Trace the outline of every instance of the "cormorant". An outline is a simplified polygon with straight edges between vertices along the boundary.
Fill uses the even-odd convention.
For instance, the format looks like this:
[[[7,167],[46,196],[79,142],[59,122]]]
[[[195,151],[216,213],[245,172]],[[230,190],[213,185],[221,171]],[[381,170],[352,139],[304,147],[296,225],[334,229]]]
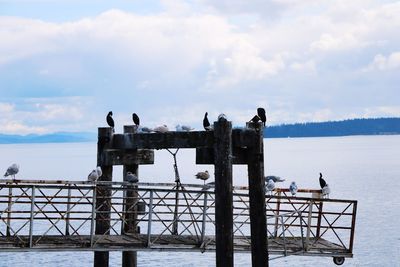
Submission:
[[[133,113],[132,116],[133,121],[136,126],[139,126],[140,124],[140,120],[137,114],[135,113]]]
[[[114,125],[114,121],[112,117],[113,114],[111,110],[107,115],[106,119],[107,123],[110,127],[114,128],[115,124]]]

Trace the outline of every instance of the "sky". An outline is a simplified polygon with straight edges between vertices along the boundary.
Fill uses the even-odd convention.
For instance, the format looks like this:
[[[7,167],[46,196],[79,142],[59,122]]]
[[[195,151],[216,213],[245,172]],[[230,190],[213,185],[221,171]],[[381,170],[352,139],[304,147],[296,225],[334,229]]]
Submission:
[[[98,127],[106,126],[105,115],[113,110],[117,132],[122,132],[123,125],[132,124],[131,115],[134,111],[139,115],[144,126],[153,127],[166,123],[172,130],[177,124],[185,124],[201,130],[203,115],[207,111],[212,122],[223,112],[235,126],[242,126],[256,114],[257,106],[266,108],[268,125],[298,122],[313,122],[354,118],[400,117],[400,1],[367,0],[190,0],[103,1],[99,0],[0,0],[0,134],[41,134],[57,132],[96,132]]]

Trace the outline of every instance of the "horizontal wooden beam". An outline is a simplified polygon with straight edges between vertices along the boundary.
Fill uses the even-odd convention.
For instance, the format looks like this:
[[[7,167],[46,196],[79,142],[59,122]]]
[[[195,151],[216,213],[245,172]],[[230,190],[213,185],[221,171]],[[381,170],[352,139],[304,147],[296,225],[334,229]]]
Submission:
[[[110,150],[104,150],[100,157],[103,164],[102,165],[110,166],[113,165],[131,165],[135,164],[137,165],[154,164],[154,151],[149,149],[133,150],[118,150],[112,149]]]
[[[178,148],[212,147],[214,142],[214,136],[213,131],[193,131],[191,132],[178,132],[156,133],[138,133],[114,134],[113,137],[111,147],[113,149],[120,149],[124,150],[128,149],[155,149]]]

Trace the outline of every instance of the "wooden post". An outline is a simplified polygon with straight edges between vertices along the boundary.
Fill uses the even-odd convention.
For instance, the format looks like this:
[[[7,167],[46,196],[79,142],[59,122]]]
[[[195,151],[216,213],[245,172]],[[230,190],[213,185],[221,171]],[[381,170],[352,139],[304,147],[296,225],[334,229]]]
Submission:
[[[232,124],[222,117],[216,122],[214,124],[214,153],[215,157],[214,161],[215,167],[215,195],[216,245],[216,267],[230,267],[234,266],[233,247],[233,203],[232,180]]]
[[[125,199],[123,208],[125,213],[125,217],[126,223],[123,224],[123,233],[137,233],[136,225],[137,215],[138,214],[134,212],[138,210],[137,209],[138,196],[137,187],[132,185],[123,193],[125,194],[124,199]],[[137,251],[122,251],[122,267],[137,267]],[[126,176],[127,172],[131,172],[138,177],[138,164],[132,164],[128,165],[123,165],[123,178],[126,183]],[[136,126],[126,125],[124,128],[124,133],[134,133],[137,128]],[[136,153],[137,150],[133,151]]]
[[[255,132],[254,137],[252,142],[253,146],[248,147],[248,166],[249,188],[250,209],[251,237],[252,265],[254,267],[269,266],[268,242],[266,216],[265,191],[264,163],[263,148],[263,128],[261,123],[257,123],[248,128],[254,128]]]
[[[106,185],[98,185],[96,188],[96,222],[95,235],[102,235],[108,232],[110,227],[111,193],[111,189]],[[97,165],[102,168],[102,175],[99,179],[99,181],[112,181],[112,172],[113,168],[112,165],[104,165],[104,156],[103,151],[111,145],[113,136],[113,129],[109,127],[103,128],[98,128],[98,142]],[[94,251],[94,267],[109,267],[109,251]]]

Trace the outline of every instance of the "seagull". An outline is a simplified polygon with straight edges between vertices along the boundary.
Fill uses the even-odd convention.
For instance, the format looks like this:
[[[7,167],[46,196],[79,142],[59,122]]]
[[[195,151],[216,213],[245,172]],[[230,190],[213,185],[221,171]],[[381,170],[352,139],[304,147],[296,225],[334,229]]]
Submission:
[[[322,191],[322,197],[325,198],[329,198],[330,191],[330,187],[329,186],[326,182],[322,177],[322,173],[320,173],[320,175],[319,180]]]
[[[111,110],[107,115],[106,120],[108,125],[112,128],[114,128],[115,124],[114,125],[114,121],[112,117],[113,114]]]
[[[137,176],[131,172],[127,172],[126,177],[126,181],[130,182],[131,183],[137,183],[139,180]]]
[[[266,185],[266,190],[268,194],[268,191],[271,196],[272,194],[272,192],[275,188],[275,184],[273,180],[271,179],[269,179]]]
[[[138,126],[139,126],[140,122],[140,120],[137,114],[135,113],[132,114],[132,119],[135,125]]]
[[[203,181],[205,185],[205,181],[210,177],[209,174],[208,170],[207,170],[203,172],[199,172],[194,176],[198,179],[204,180]]]
[[[267,184],[269,180],[272,180],[274,182],[282,182],[286,180],[281,178],[282,177],[276,176],[270,175],[272,176],[267,176],[265,177],[265,181]]]
[[[181,125],[177,124],[175,128],[176,128],[176,131],[181,132],[188,132],[193,130],[195,129],[187,125]]]
[[[263,126],[265,126],[266,120],[266,113],[264,108],[257,108],[257,114],[259,118],[260,118],[263,123]]]
[[[295,182],[293,181],[290,185],[289,189],[293,197],[294,196],[295,196],[297,192],[298,188]]]
[[[139,127],[138,129],[138,133],[149,133],[153,131],[151,128],[147,127]]]
[[[165,125],[159,126],[153,129],[153,131],[160,133],[165,133],[169,131],[168,127],[166,126],[168,125],[163,124]]]
[[[99,165],[96,169],[92,170],[92,171],[88,176],[88,181],[94,182],[98,180],[98,178],[102,175],[102,171],[100,166]]]
[[[208,131],[212,130],[212,128],[209,121],[207,115],[208,117],[208,112],[206,112],[204,116],[203,122],[203,126],[206,131]]]
[[[15,179],[15,175],[18,173],[19,169],[19,165],[15,163],[8,167],[8,168],[5,174],[4,173],[4,177],[11,176],[13,176],[13,179]]]

